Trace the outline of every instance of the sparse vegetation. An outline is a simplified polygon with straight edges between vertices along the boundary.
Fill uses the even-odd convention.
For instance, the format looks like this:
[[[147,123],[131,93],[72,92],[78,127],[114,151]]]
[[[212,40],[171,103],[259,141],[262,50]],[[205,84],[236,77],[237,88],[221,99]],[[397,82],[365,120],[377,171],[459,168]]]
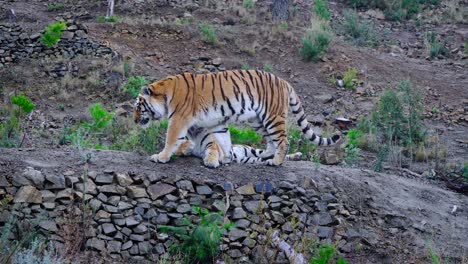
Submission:
[[[140,92],[141,91],[141,87],[147,85],[149,82],[142,76],[133,76],[129,78],[125,86],[124,87],[124,91],[129,94],[132,98],[136,98]]]
[[[20,94],[20,95],[11,97],[11,105],[3,108],[0,108],[0,112],[4,112],[7,117],[6,120],[0,123],[0,147],[20,147],[22,139],[20,139],[23,128],[21,124],[25,114],[29,113],[33,110],[35,106],[30,102],[29,98],[25,97],[24,95]]]
[[[447,48],[445,48],[445,44],[441,41],[437,33],[433,32],[427,32],[425,35],[425,43],[428,56],[432,58],[434,58],[440,55],[446,56],[449,52]]]
[[[348,263],[340,256],[337,256],[336,246],[327,244],[323,244],[314,250],[313,249],[313,254],[309,262],[311,264],[344,264]]]
[[[361,21],[356,11],[348,9],[344,11],[344,20],[342,23],[342,27],[346,36],[347,36],[347,40],[355,45],[362,46],[373,46],[377,44],[377,36],[373,26],[371,25],[369,21]]]
[[[50,12],[59,11],[64,9],[64,4],[60,3],[50,3],[52,4],[48,4],[47,9]]]
[[[174,233],[182,242],[173,244],[170,249],[176,256],[181,256],[184,263],[203,263],[214,262],[215,258],[218,257],[220,244],[222,240],[222,236],[223,231],[228,230],[233,226],[229,223],[225,224],[223,222],[223,216],[221,212],[217,213],[210,213],[206,208],[193,207],[192,209],[198,214],[199,220],[199,224],[193,224],[190,220],[185,220],[184,225],[179,227],[171,226],[159,226],[160,231],[164,233]]]
[[[306,61],[312,61],[316,62],[326,53],[328,49],[332,39],[332,34],[328,30],[327,26],[323,24],[317,25],[311,28],[305,35],[301,40],[302,47],[299,52],[302,58]]]
[[[358,72],[356,68],[352,67],[347,69],[343,77],[343,86],[351,90],[355,90],[356,89],[357,75]]]
[[[40,39],[42,44],[46,45],[48,47],[52,47],[56,45],[60,39],[62,34],[62,31],[66,29],[66,23],[64,22],[57,22],[47,26],[44,33],[42,34]]]
[[[328,21],[331,19],[331,13],[329,10],[329,5],[328,0],[317,0],[315,1],[314,10],[314,14],[321,19]]]
[[[235,127],[235,126],[230,125],[232,126],[229,126],[229,131],[231,135],[232,144],[243,144],[255,147],[259,146],[262,140],[262,136],[257,133],[251,128],[240,129]]]
[[[350,0],[349,3],[354,8],[366,7],[364,8],[377,8],[383,11],[386,17],[391,20],[395,20],[399,21],[412,18],[422,10],[423,6],[430,5],[439,5],[441,1],[439,0]]]
[[[273,66],[271,64],[265,63],[263,66],[263,71],[273,73],[274,69],[273,71]]]
[[[301,132],[295,129],[289,129],[288,134],[289,148],[288,153],[302,152],[302,157],[306,160],[313,161],[317,164],[319,164],[320,160],[320,156],[317,152],[317,148],[316,147],[310,140],[306,139],[303,137]]]
[[[205,23],[205,24],[200,25],[200,31],[202,34],[202,40],[206,43],[211,45],[215,45],[218,43],[218,39],[215,31],[212,25],[210,24]]]
[[[108,17],[104,16],[100,16],[97,18],[97,22],[102,23],[116,23],[121,21],[122,19],[116,16],[112,16]]]
[[[241,67],[242,70],[249,70],[250,68],[250,66],[246,64],[243,64]]]
[[[246,9],[253,9],[255,5],[254,1],[252,0],[243,0],[243,7]]]
[[[361,159],[359,156],[360,152],[360,148],[358,146],[359,142],[361,139],[363,135],[361,131],[353,129],[354,130],[349,130],[346,136],[348,141],[346,146],[345,148],[345,152],[346,156],[345,159],[347,163],[352,163]]]

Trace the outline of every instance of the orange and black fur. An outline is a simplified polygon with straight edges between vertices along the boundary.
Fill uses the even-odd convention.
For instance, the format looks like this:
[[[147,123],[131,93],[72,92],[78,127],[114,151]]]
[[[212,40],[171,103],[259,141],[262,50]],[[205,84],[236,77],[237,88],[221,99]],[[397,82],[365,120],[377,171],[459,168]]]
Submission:
[[[286,130],[286,123],[289,107],[304,135],[317,145],[330,145],[335,143],[341,138],[337,135],[330,138],[324,138],[314,133],[306,118],[303,108],[297,95],[291,85],[286,81],[270,73],[252,70],[234,70],[223,72],[197,75],[188,73],[168,77],[142,88],[135,104],[134,120],[145,128],[151,119],[159,119],[167,116],[169,122],[165,147],[159,154],[153,155],[152,159],[158,162],[168,162],[171,156],[185,139],[188,129],[194,126],[214,129],[218,127],[223,128],[229,123],[247,122],[263,135],[268,145],[262,156],[268,165],[281,165],[287,153],[288,145]]]

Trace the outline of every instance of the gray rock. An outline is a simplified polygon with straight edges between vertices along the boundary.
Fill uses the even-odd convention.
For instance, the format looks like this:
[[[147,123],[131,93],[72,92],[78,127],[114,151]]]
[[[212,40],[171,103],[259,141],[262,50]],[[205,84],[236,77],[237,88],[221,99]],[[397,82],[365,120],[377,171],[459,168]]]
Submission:
[[[104,241],[99,239],[95,237],[91,239],[88,239],[87,244],[86,242],[86,247],[89,248],[95,249],[99,251],[101,251],[105,250],[105,243]]]
[[[46,185],[46,189],[53,190],[58,189],[62,189],[66,188],[65,177],[62,175],[48,175],[45,177],[48,183]]]
[[[120,186],[126,187],[132,184],[133,183],[133,179],[127,174],[123,173],[117,173],[116,175],[116,179]]]
[[[130,249],[133,245],[133,241],[130,240],[126,242],[121,246],[121,250],[126,250]]]
[[[137,255],[139,254],[139,250],[138,245],[134,245],[134,247],[133,245],[129,251],[131,255]]]
[[[236,228],[232,228],[229,232],[229,238],[231,241],[235,241],[239,240],[248,236],[248,233],[246,231]]]
[[[54,233],[58,232],[58,228],[56,223],[52,221],[43,221],[39,223],[39,226],[43,229]]]
[[[147,232],[148,231],[148,227],[147,229],[146,225],[142,224],[139,224],[139,225],[134,228],[133,227],[133,232],[136,234],[142,234]]]
[[[123,187],[116,185],[102,185],[104,186],[99,186],[97,187],[98,191],[103,193],[106,194],[110,194],[123,195],[126,193],[126,189]]]
[[[99,185],[113,184],[113,175],[105,174],[99,174],[95,179],[95,183]]]
[[[158,215],[155,209],[152,208],[150,209],[144,214],[143,218],[147,220],[151,219],[157,216]]]
[[[43,199],[43,202],[52,202],[50,203],[54,202],[56,197],[54,193],[48,190],[42,190],[40,191]]]
[[[215,201],[214,201],[212,206],[213,208],[214,209],[218,211],[224,212],[226,208],[226,204],[223,202],[225,201],[217,200]]]
[[[281,181],[280,183],[279,181],[278,187],[283,189],[290,190],[294,189],[295,187],[295,185],[289,182],[285,181]]]
[[[98,193],[97,191],[97,187],[94,182],[90,179],[87,179],[86,182],[82,183],[77,183],[74,185],[76,190],[80,192],[84,192],[88,194],[96,195]],[[106,196],[106,201],[103,202],[105,202],[107,201],[107,197]],[[100,194],[100,195],[104,195],[105,196],[104,194]],[[99,200],[99,195],[98,198]]]
[[[232,219],[241,219],[246,217],[247,215],[245,211],[241,208],[235,208],[233,211]]]
[[[243,204],[245,208],[246,208],[248,212],[253,213],[257,213],[261,210],[268,207],[268,205],[265,201],[261,200],[259,201],[248,201]]]
[[[126,218],[126,226],[128,227],[132,227],[136,226],[141,223],[141,220],[139,219],[135,216],[131,216]]]
[[[267,200],[268,200],[269,203],[275,203],[283,201],[281,200],[283,199],[275,195],[270,195],[272,196],[269,196]]]
[[[33,186],[22,186],[17,192],[14,198],[13,202],[16,203],[22,203],[24,202],[29,203],[33,203],[38,204],[42,203],[42,194]]]
[[[171,218],[175,219],[179,219],[183,218],[183,215],[179,213],[170,213],[167,215]]]
[[[332,224],[334,221],[330,213],[326,212],[321,212],[313,215],[311,219],[313,222],[313,224],[321,226],[326,226]]]
[[[280,214],[282,213],[276,211],[272,211],[271,213],[274,221],[280,224],[283,224],[285,222],[285,218],[284,218],[283,214]]]
[[[239,249],[231,249],[233,250],[228,250],[227,254],[232,258],[238,258],[244,255],[243,254]]]
[[[167,214],[163,213],[161,214],[156,218],[155,222],[158,224],[164,225],[168,223],[170,219],[169,219]]]
[[[236,189],[236,191],[238,194],[245,195],[251,195],[256,194],[256,192],[253,184],[252,183],[248,183],[250,184],[244,185]]]
[[[143,235],[131,234],[130,237],[131,240],[135,241],[140,242],[144,241],[144,237]]]
[[[140,187],[134,186],[129,186],[127,187],[128,197],[132,199],[140,198],[144,198],[148,197],[148,195],[145,189]]]
[[[118,201],[118,206],[119,210],[123,211],[129,209],[133,208],[133,205],[129,203],[121,201],[119,203]]]
[[[120,253],[120,252],[122,248],[122,243],[118,241],[109,241],[107,244],[107,249],[108,253]]]
[[[181,180],[176,183],[176,186],[180,189],[185,190],[189,192],[195,192],[192,182],[188,180]]]
[[[272,193],[274,189],[274,187],[272,183],[270,182],[260,182],[256,184],[255,185],[255,189],[257,193],[266,193],[264,194]]]
[[[253,239],[248,237],[244,239],[242,243],[242,245],[243,245],[249,248],[253,248],[256,244],[256,241]]]
[[[148,253],[149,251],[150,246],[149,242],[140,242],[139,244],[138,242],[139,253],[142,255],[144,255]]]
[[[179,204],[181,205],[177,206],[176,211],[179,213],[185,213],[191,211],[191,206],[188,204]]]
[[[102,225],[102,229],[104,233],[105,234],[110,236],[114,235],[117,231],[114,225],[110,223],[106,223]]]
[[[8,181],[7,180],[5,175],[0,175],[0,188],[4,187],[8,187],[9,185]]]
[[[245,229],[245,228],[249,227],[250,223],[251,222],[246,219],[240,219],[236,221],[235,224],[236,227]]]
[[[209,186],[203,185],[199,185],[201,186],[196,186],[196,190],[198,194],[203,195],[210,195],[214,192],[213,191]]]
[[[164,195],[171,193],[177,189],[173,186],[165,183],[158,183],[156,184],[150,185],[147,190],[151,198],[151,199],[155,200]]]
[[[286,223],[282,225],[281,229],[285,232],[289,233],[293,231],[294,229],[291,222],[287,221],[289,222],[286,222]]]
[[[218,57],[218,58],[213,59],[212,62],[213,65],[217,66],[221,65],[222,61],[221,58]]]
[[[23,170],[22,174],[13,177],[13,185],[17,187],[28,185],[33,185],[38,188],[43,188],[44,184],[45,178],[41,172],[31,167],[27,167],[27,168]]]
[[[94,218],[97,219],[106,219],[110,218],[111,214],[103,210],[100,210],[96,213]]]
[[[349,239],[358,238],[362,236],[357,232],[357,230],[350,228],[346,231],[346,232],[344,236],[345,237]]]
[[[317,234],[317,236],[320,238],[331,238],[333,235],[333,228],[329,227],[319,226],[316,228]]]
[[[334,98],[333,97],[331,94],[321,94],[323,95],[318,95],[314,96],[314,99],[321,102],[321,103],[326,104],[332,102]]]

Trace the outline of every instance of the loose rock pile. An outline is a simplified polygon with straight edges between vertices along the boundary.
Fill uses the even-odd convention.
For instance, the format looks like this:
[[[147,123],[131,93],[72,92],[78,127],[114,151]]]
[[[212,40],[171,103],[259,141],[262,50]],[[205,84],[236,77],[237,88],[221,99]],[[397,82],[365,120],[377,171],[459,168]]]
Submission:
[[[16,24],[0,24],[0,68],[24,58],[55,58],[72,59],[78,55],[90,55],[98,57],[113,53],[110,47],[95,43],[88,39],[86,27],[72,20],[67,20],[67,29],[62,32],[62,38],[55,47],[48,48],[40,42],[40,33],[29,34],[25,32],[21,26]],[[59,65],[56,70],[50,72],[50,76],[57,77],[64,76],[68,69],[63,65]]]
[[[276,182],[258,182],[235,187],[231,182],[219,183],[208,181],[203,182],[182,177],[163,178],[154,174],[137,175],[130,172],[115,172],[108,169],[101,172],[89,171],[85,176],[80,172],[70,170],[63,173],[45,174],[29,166],[18,175],[10,178],[0,174],[0,198],[4,199],[10,197],[11,201],[7,207],[0,215],[0,225],[3,227],[13,213],[20,220],[36,218],[40,220],[38,226],[59,250],[68,242],[63,232],[65,223],[64,216],[72,211],[79,215],[83,215],[83,210],[88,210],[89,219],[86,224],[85,237],[86,248],[117,259],[143,260],[148,258],[157,259],[166,253],[171,245],[176,242],[176,238],[158,231],[158,225],[180,226],[184,224],[184,219],[197,220],[198,216],[192,207],[199,206],[208,209],[212,212],[223,212],[228,219],[235,224],[234,228],[224,234],[222,250],[233,259],[235,263],[258,263],[262,261],[282,263],[287,262],[285,255],[268,244],[268,231],[279,230],[282,238],[292,245],[298,246],[301,242],[323,240],[337,242],[340,249],[352,248],[351,242],[353,235],[345,232],[344,222],[353,220],[355,212],[349,212],[332,193],[320,193],[313,188],[314,184],[309,178],[298,184],[297,179],[287,179]],[[87,204],[84,208],[78,205]]]

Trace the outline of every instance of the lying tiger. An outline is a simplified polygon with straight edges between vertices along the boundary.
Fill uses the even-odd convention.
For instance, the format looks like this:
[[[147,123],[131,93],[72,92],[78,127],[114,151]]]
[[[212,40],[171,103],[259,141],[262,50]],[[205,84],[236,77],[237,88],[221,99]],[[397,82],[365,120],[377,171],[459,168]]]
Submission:
[[[281,165],[285,160],[288,148],[288,143],[286,131],[286,121],[289,107],[305,137],[317,145],[329,145],[334,144],[341,138],[338,134],[328,139],[315,134],[307,120],[300,100],[291,85],[286,81],[270,73],[253,70],[233,70],[223,72],[204,74],[196,74],[186,73],[166,78],[144,87],[135,102],[134,121],[144,128],[148,126],[151,119],[157,120],[167,117],[169,123],[166,138],[165,148],[159,153],[152,156],[152,160],[163,163],[168,162],[172,154],[176,152],[181,144],[186,141],[189,128],[196,127],[206,128],[212,131],[219,131],[227,128],[228,123],[236,123],[247,122],[266,139],[267,147],[259,156],[269,165]],[[223,153],[230,153],[231,149],[225,144],[220,144]]]
[[[265,160],[260,157],[264,151],[264,150],[252,148],[252,147],[244,145],[232,145],[230,133],[228,127],[218,130],[213,130],[205,128],[195,127],[191,127],[184,141],[180,144],[179,148],[176,152],[176,156],[185,156],[192,155],[203,159],[205,166],[213,168],[219,167],[222,164],[227,164],[231,162],[244,163],[264,164]],[[302,157],[302,152],[297,152],[286,156],[286,160],[298,160]],[[229,150],[228,154],[222,150]]]

